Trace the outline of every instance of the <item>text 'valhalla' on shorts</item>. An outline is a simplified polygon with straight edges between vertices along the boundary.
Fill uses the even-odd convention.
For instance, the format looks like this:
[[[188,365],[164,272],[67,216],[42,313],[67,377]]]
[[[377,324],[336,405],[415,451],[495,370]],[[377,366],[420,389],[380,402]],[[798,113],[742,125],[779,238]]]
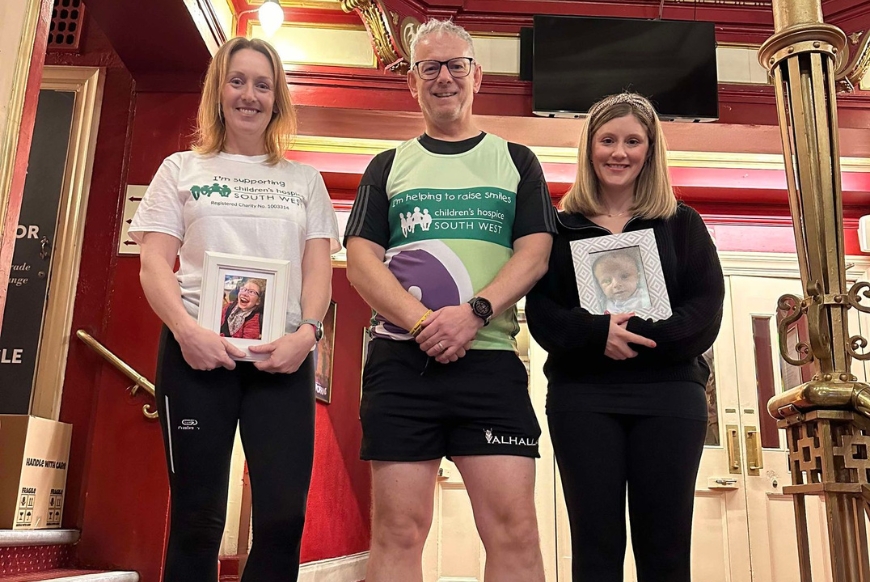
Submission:
[[[445,456],[504,455],[538,458],[538,443],[541,432],[528,391],[528,376],[523,363],[513,351],[497,350],[471,350],[456,362],[441,364],[426,355],[416,342],[373,339],[363,373],[363,391],[360,414],[363,432],[361,458],[365,460],[408,462],[438,459]]]

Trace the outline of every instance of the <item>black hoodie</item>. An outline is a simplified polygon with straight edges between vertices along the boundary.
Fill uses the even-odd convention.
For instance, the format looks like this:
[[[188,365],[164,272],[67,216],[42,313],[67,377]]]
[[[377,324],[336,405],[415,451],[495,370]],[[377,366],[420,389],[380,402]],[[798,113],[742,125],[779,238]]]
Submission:
[[[548,410],[554,402],[568,402],[583,398],[583,385],[595,386],[596,402],[600,401],[601,385],[626,385],[691,382],[705,386],[710,372],[702,355],[715,341],[721,324],[724,295],[724,279],[716,249],[707,229],[698,212],[680,202],[675,215],[668,219],[630,218],[623,232],[653,229],[673,315],[657,322],[634,316],[627,323],[627,330],[656,341],[655,349],[632,345],[638,356],[618,362],[604,355],[610,320],[610,315],[593,315],[580,305],[570,246],[571,241],[610,235],[609,231],[579,214],[558,213],[558,231],[550,256],[548,272],[528,295],[526,301],[526,314],[531,334],[549,354],[544,370],[549,382]],[[615,405],[614,411],[625,408]]]

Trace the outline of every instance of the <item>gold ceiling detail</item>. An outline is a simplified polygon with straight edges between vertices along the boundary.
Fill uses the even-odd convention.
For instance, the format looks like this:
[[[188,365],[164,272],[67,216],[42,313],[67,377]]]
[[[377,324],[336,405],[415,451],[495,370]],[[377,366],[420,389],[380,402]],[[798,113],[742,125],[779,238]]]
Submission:
[[[838,71],[837,80],[837,88],[839,92],[844,92],[851,93],[858,86],[870,70],[870,34],[864,34],[862,40],[858,32],[858,37],[853,42],[858,45],[855,51],[854,57],[850,57],[850,48],[847,43],[844,48],[844,71]],[[853,38],[856,33],[849,37]],[[856,43],[860,38],[860,43]]]
[[[381,0],[341,0],[341,9],[346,12],[356,12],[362,20],[370,35],[372,43],[378,58],[387,70],[401,74],[406,74],[409,68],[409,58],[402,42],[402,34],[398,28],[398,15],[392,14],[385,6]],[[402,23],[402,30],[406,29],[406,19]]]

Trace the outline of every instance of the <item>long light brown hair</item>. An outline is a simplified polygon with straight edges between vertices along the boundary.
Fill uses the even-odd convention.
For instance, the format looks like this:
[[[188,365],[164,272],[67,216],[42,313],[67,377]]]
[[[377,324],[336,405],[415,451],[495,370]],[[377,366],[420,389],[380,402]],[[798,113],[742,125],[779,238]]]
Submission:
[[[270,62],[273,74],[274,110],[270,121],[265,130],[264,142],[269,164],[275,164],[282,160],[286,151],[290,148],[296,131],[296,117],[280,57],[272,45],[260,39],[248,39],[244,37],[235,37],[224,44],[213,57],[206,74],[197,117],[194,151],[204,155],[216,154],[224,149],[227,131],[221,108],[221,93],[226,80],[232,56],[240,50],[251,49],[263,54]]]
[[[581,131],[578,149],[577,174],[574,183],[560,202],[560,208],[567,212],[593,216],[606,213],[600,198],[600,185],[591,160],[593,139],[597,131],[609,121],[632,114],[644,128],[647,134],[649,145],[647,157],[635,183],[634,202],[631,210],[633,214],[645,218],[669,218],[676,213],[677,203],[669,177],[666,146],[660,122],[651,104],[646,98],[634,93],[623,93],[606,97],[590,107],[586,123]]]

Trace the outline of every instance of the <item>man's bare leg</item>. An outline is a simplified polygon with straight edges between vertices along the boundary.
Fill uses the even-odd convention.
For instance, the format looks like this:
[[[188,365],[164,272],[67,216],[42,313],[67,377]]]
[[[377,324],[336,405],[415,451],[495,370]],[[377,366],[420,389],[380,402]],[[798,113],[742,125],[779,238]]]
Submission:
[[[466,456],[453,459],[462,474],[472,505],[477,528],[487,553],[485,572],[485,582],[545,582],[534,499],[535,459],[516,456]]]
[[[440,459],[421,462],[372,462],[372,477],[373,497],[371,550],[367,568],[366,582],[422,582],[422,550],[432,522],[434,491],[437,470],[440,464]]]

